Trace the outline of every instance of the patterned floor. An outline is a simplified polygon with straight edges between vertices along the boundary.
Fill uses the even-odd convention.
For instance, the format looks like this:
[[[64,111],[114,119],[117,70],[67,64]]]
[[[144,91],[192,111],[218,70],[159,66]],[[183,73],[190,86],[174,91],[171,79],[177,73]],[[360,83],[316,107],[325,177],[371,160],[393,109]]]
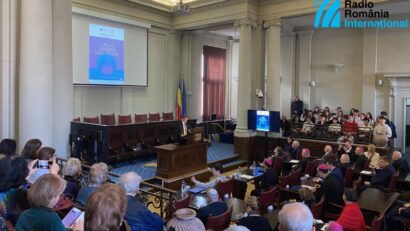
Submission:
[[[126,172],[134,171],[140,175],[144,180],[155,177],[156,173],[156,159],[150,159],[144,158],[138,160],[133,164],[129,162],[125,162],[117,164],[116,168],[112,169],[112,172],[120,175]],[[217,142],[213,142],[208,148],[207,162],[210,163],[214,162],[234,156],[234,146],[231,144],[221,143]],[[111,179],[115,181],[117,179]]]

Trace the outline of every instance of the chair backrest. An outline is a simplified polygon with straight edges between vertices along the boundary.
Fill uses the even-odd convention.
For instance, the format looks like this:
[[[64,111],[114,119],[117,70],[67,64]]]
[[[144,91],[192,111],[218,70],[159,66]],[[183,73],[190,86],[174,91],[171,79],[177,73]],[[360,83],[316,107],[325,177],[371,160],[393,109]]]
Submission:
[[[101,124],[106,125],[115,125],[115,115],[114,113],[112,114],[101,114]]]
[[[163,120],[170,121],[168,120],[172,120],[174,119],[173,116],[173,112],[163,112],[162,115]]]
[[[320,219],[323,207],[324,201],[324,196],[322,196],[319,202],[316,203],[311,206],[310,209],[314,218],[316,219]]]
[[[147,114],[135,114],[135,121],[136,123],[140,123],[142,122],[146,123],[148,119]]]
[[[391,178],[388,190],[392,192],[396,191],[397,185],[397,181],[399,177],[399,171],[397,171],[396,174],[394,174]]]
[[[76,122],[80,122],[80,117],[77,117],[73,118],[73,121]]]
[[[224,197],[227,193],[229,197],[234,190],[234,179],[230,179],[230,180],[222,182],[219,182],[216,188],[220,197],[220,198],[224,198]]]
[[[127,115],[118,115],[118,123],[121,124],[128,124],[132,123],[132,121],[131,114]]]
[[[278,175],[282,174],[281,173],[282,168],[283,164],[283,162],[285,158],[284,156],[278,156],[274,158],[273,168],[274,168]]]
[[[275,203],[277,199],[277,187],[275,187],[265,192],[262,192],[259,198],[258,199],[260,210],[261,214],[265,214],[267,211],[268,206],[273,205],[271,206],[275,205]]]
[[[345,172],[344,179],[344,186],[348,188],[350,188],[352,186],[352,182],[354,170],[352,167],[348,167]]]
[[[289,185],[291,181],[292,175],[292,173],[290,173],[287,175],[282,177],[282,178],[279,183],[280,188],[285,188],[287,184],[288,185]]]
[[[182,208],[188,208],[189,206],[190,198],[189,193],[188,195],[181,199],[175,202],[174,207],[175,208],[174,211],[175,211]]]
[[[364,170],[369,170],[370,169],[369,166],[371,162],[370,158],[369,160],[368,158],[365,162],[364,166]]]
[[[98,123],[100,123],[99,120],[98,116],[94,116],[96,117],[84,117],[84,120],[82,120],[86,123],[100,124]]]
[[[206,227],[207,231],[209,229],[211,229],[215,231],[221,231],[229,227],[230,221],[232,214],[232,207],[230,207],[226,212],[220,215],[216,216],[212,216],[208,217]]]
[[[377,231],[381,230],[381,225],[384,218],[384,214],[383,213],[378,216],[380,217],[375,217],[372,221],[370,229],[370,231]]]
[[[149,114],[148,118],[150,122],[153,122],[160,121],[160,114],[158,113],[149,113]]]
[[[319,161],[317,160],[312,160],[308,161],[305,172],[305,174],[307,174],[312,177],[314,177],[316,174],[316,169],[319,164]]]
[[[288,184],[293,185],[299,185],[300,183],[300,179],[302,172],[301,174],[301,169],[297,169],[299,170],[293,171],[291,172],[291,176],[290,183]]]

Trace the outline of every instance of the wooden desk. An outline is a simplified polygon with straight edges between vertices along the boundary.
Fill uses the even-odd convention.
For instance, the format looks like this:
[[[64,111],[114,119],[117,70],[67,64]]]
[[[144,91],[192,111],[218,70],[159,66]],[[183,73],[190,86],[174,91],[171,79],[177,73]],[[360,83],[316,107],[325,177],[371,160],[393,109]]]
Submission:
[[[196,143],[192,144],[187,144],[183,145],[175,144],[167,144],[154,147],[157,152],[157,176],[163,178],[167,179],[185,175],[190,173],[208,168],[207,163],[207,145],[204,143]]]
[[[361,209],[365,210],[379,214],[381,213],[385,213],[390,206],[396,201],[400,194],[395,192],[393,193],[387,192],[383,190],[375,188],[367,188],[362,192],[358,201],[358,204]]]
[[[257,167],[255,171],[248,168],[242,168],[240,169],[240,173],[246,175],[252,176],[254,177],[250,179],[241,177],[236,175],[234,175],[234,189],[232,193],[233,197],[244,200],[247,188],[247,183],[253,180],[255,181],[255,188],[256,186],[257,188],[258,184],[257,182],[261,179],[264,174],[264,173],[260,167]]]

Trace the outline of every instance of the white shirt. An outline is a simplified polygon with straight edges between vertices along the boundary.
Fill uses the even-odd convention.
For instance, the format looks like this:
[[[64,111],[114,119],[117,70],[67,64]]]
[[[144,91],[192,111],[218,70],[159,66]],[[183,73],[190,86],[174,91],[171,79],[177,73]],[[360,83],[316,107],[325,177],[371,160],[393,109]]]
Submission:
[[[194,183],[195,183],[195,187],[196,186],[202,187],[206,189],[215,188],[219,182],[224,182],[228,180],[229,179],[222,175],[217,177],[216,177],[207,183],[204,183],[196,180]]]

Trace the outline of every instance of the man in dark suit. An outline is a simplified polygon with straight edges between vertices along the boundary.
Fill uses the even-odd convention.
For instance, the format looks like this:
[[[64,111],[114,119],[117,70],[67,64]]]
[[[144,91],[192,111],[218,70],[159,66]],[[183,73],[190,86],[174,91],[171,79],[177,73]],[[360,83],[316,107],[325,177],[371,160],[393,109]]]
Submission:
[[[330,145],[326,145],[324,148],[324,152],[325,152],[323,156],[322,155],[321,160],[325,161],[326,163],[329,160],[336,160],[337,157],[336,156],[333,152],[333,150],[331,146]]]
[[[349,155],[350,161],[353,163],[355,159],[355,150],[353,149],[351,141],[347,139],[346,138],[343,142],[343,144],[339,146],[338,152],[337,157],[338,155],[338,162],[340,159],[341,155],[345,153]]]
[[[378,188],[379,187],[388,188],[391,178],[396,172],[396,171],[393,166],[392,164],[391,166],[392,161],[390,157],[386,155],[380,157],[379,164],[380,170],[376,170],[376,175],[375,175],[371,178],[371,182],[364,182],[365,185],[369,185],[372,187]]]
[[[228,209],[227,205],[225,202],[219,201],[219,197],[218,192],[214,189],[209,189],[207,192],[207,196],[209,204],[207,206],[201,207],[198,211],[198,217],[203,223],[206,227],[208,217],[212,216],[216,216],[221,214],[227,211]]]
[[[357,173],[358,172],[362,172],[360,171],[365,170],[365,165],[367,160],[368,160],[366,156],[363,151],[363,148],[361,147],[356,147],[355,152],[355,159],[356,160],[352,161],[354,167],[354,171]]]
[[[344,187],[344,178],[343,174],[339,168],[337,168],[338,162],[335,160],[330,160],[326,162],[326,163],[328,167],[329,174],[333,175],[335,177],[342,187]]]
[[[290,154],[291,159],[296,159],[298,155],[300,148],[300,144],[298,140],[294,140],[292,143],[291,147],[292,145],[292,148]]]
[[[400,176],[398,176],[402,179],[406,178],[406,177],[410,172],[410,168],[406,160],[403,159],[402,156],[401,152],[397,151],[394,151],[392,154],[393,165],[396,171],[399,171]]]
[[[309,161],[311,161],[315,160],[315,157],[311,157],[310,154],[310,150],[306,148],[305,147],[302,151],[301,156],[302,154],[302,159],[300,160],[298,164],[295,168],[296,169],[301,169],[301,173],[304,174],[306,172],[306,168]]]
[[[344,188],[336,178],[334,175],[329,173],[329,169],[327,165],[325,164],[320,164],[317,169],[318,174],[321,179],[323,179],[321,186],[318,190],[316,194],[316,200],[318,201],[323,195],[324,197],[324,205],[325,211],[332,213],[339,213],[340,209],[333,206],[329,205],[330,202],[333,203],[340,205],[343,205],[343,201],[342,196],[343,196]]]
[[[303,101],[300,100],[298,96],[296,96],[291,104],[291,114],[296,113],[297,113],[299,117],[302,114],[303,110]]]
[[[188,122],[188,116],[186,115],[182,115],[181,122],[179,123],[178,124],[176,131],[176,142],[182,142],[180,141],[186,138],[186,137],[190,132],[190,128]]]

